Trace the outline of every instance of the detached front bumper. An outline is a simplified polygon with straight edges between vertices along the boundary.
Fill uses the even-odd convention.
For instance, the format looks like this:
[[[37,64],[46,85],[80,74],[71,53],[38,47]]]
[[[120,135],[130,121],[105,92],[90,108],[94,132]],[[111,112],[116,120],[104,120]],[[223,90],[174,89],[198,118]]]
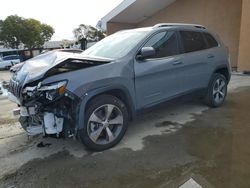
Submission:
[[[78,101],[76,98],[69,98],[67,92],[67,96],[63,96],[59,99],[46,104],[38,100],[35,100],[31,102],[25,103],[26,104],[21,103],[19,99],[11,93],[9,93],[8,97],[10,101],[15,102],[19,107],[13,110],[13,115],[19,116],[19,121],[26,132],[30,136],[41,134],[46,135],[54,135],[59,136],[62,132],[65,137],[71,137],[75,135],[75,130],[76,122],[75,120],[78,113],[77,107]]]
[[[23,106],[20,107],[13,110],[13,115],[16,116],[21,116],[26,117],[31,116],[36,114],[35,109],[35,107],[21,107]]]
[[[35,107],[28,107],[20,106],[20,100],[15,96],[12,93],[8,92],[8,99],[12,102],[16,103],[19,107],[12,110],[14,116],[18,116],[20,117],[19,120],[22,126],[29,136],[33,136],[35,135],[44,133],[43,123],[39,125],[39,124],[32,126],[28,126],[27,120],[29,116],[35,116],[36,114]]]
[[[64,117],[59,117],[54,114],[55,113],[49,112],[40,112],[38,111],[36,106],[28,107],[20,106],[20,107],[13,110],[13,114],[20,117],[19,120],[22,126],[26,131],[29,136],[32,136],[40,134],[46,134],[50,135],[51,134],[55,134],[58,136],[63,131],[64,121]]]
[[[12,102],[16,103],[19,107],[13,110],[13,115],[16,116],[22,116],[27,117],[33,115],[35,115],[36,114],[35,107],[25,107],[21,106],[20,100],[12,94],[13,93],[8,92],[8,99]]]

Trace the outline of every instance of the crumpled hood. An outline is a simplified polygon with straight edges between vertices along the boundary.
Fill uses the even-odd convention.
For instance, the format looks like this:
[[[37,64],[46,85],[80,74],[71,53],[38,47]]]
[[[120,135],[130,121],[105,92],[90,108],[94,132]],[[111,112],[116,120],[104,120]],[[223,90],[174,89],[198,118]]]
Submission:
[[[33,80],[35,80],[40,78],[51,68],[57,64],[61,62],[69,56],[69,54],[67,53],[52,51],[44,54],[42,54],[38,56],[26,61],[23,65],[20,70],[19,70],[13,75],[14,79],[19,81],[20,82],[27,82]]]
[[[113,60],[109,59],[96,57],[84,57],[83,55],[79,54],[69,53],[58,51],[52,51],[44,54],[42,54],[38,56],[26,61],[23,65],[20,70],[19,70],[13,75],[14,79],[24,84],[41,79],[45,74],[48,71],[52,68],[59,64],[67,59],[71,58],[76,59],[80,59],[104,62],[111,61]]]

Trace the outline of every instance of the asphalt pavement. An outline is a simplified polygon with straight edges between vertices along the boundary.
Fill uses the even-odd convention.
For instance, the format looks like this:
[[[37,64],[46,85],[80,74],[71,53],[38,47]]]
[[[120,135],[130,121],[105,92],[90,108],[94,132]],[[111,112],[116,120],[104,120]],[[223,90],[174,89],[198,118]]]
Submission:
[[[6,96],[0,96],[0,187],[107,187],[111,188],[124,187],[154,187],[158,188],[169,187],[193,188],[200,187],[250,187],[250,151],[249,147],[250,139],[249,135],[250,131],[250,76],[237,75],[232,77],[227,100],[223,108],[211,109],[198,101],[192,99],[163,106],[145,114],[129,124],[129,128],[122,142],[112,149],[103,152],[95,153],[86,150],[79,140],[59,139],[36,137],[28,139],[18,122],[11,114],[11,110],[15,105],[7,100]],[[0,72],[0,81],[9,79],[10,75],[8,72]],[[42,141],[45,147],[37,147]]]

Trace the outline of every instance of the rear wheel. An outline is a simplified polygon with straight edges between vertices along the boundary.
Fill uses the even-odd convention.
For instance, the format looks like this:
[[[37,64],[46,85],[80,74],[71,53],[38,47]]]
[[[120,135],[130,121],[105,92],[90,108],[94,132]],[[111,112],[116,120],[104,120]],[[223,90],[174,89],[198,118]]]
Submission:
[[[86,111],[85,116],[85,123],[84,127],[80,132],[80,136],[81,140],[86,147],[92,150],[96,151],[100,151],[108,149],[115,145],[121,140],[125,133],[128,125],[128,114],[127,109],[125,105],[122,101],[115,97],[110,95],[102,95],[93,99],[89,104]]]
[[[218,107],[222,106],[224,102],[227,95],[227,87],[228,83],[227,80],[224,75],[216,73],[214,73],[210,81],[205,100],[206,104],[211,107]]]

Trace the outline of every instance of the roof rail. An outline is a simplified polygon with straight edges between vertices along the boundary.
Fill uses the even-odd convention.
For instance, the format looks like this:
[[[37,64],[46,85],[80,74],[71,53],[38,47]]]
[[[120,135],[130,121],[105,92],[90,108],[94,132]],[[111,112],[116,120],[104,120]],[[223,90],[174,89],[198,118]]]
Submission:
[[[159,23],[161,24],[157,24],[152,27],[155,28],[167,27],[176,26],[188,26],[197,28],[202,29],[206,29],[206,27],[202,25],[193,24],[189,24],[177,23]]]

